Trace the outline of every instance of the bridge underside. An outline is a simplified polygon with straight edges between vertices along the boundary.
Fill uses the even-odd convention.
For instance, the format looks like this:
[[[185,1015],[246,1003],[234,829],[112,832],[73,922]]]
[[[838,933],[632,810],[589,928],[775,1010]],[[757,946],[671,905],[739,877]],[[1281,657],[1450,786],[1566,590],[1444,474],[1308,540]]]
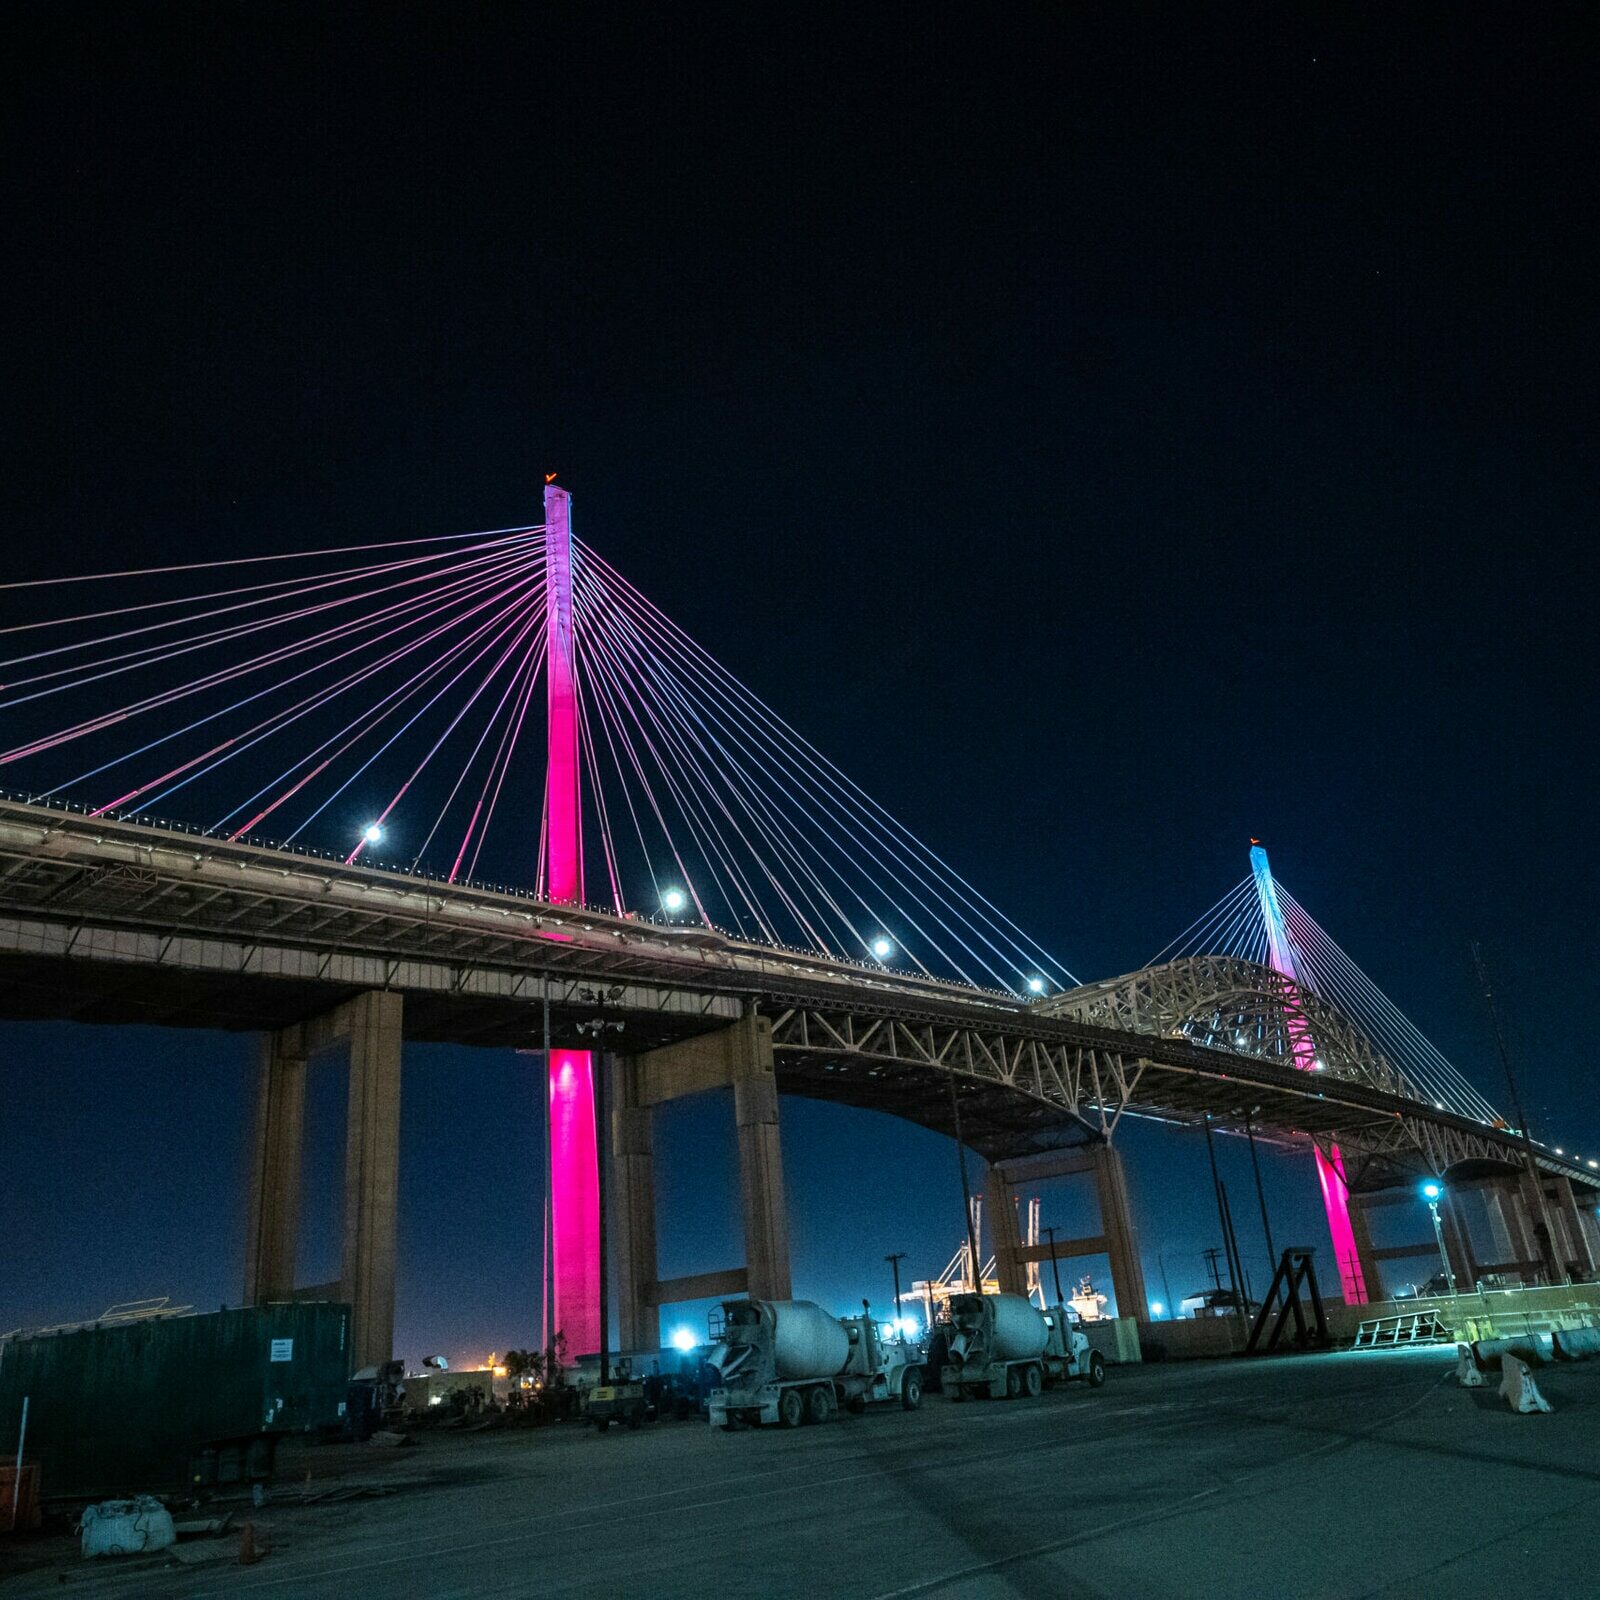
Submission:
[[[261,973],[111,965],[74,959],[0,955],[0,1021],[70,1021],[271,1033],[312,1019],[372,988],[373,983],[346,983]],[[500,996],[406,986],[405,1035],[407,1040],[522,1049],[543,1048],[542,986],[535,978],[518,993]],[[724,1024],[739,1013],[737,1004],[662,1011],[660,992],[625,986],[607,1011],[625,1022],[629,1048],[651,1048]],[[569,979],[551,979],[552,1042],[559,1048],[583,1048],[586,1041],[578,1026],[596,1016],[595,984]]]
[[[957,1079],[963,1138],[988,1161],[1105,1139],[1130,1100],[1138,1105],[1130,1115],[1192,1125],[1210,1116],[1220,1129],[1241,1132],[1248,1111],[1260,1137],[1284,1142],[1320,1133],[1359,1146],[1388,1133],[1393,1120],[1342,1102],[1309,1100],[1296,1086],[1230,1079],[1100,1052],[1059,1053],[1042,1069],[1033,1061],[974,1063],[965,1030],[952,1027],[931,1043],[928,1031],[870,1021],[865,1028],[845,1013],[781,1011],[773,1051],[781,1092],[892,1114],[945,1135],[955,1134],[949,1082]],[[543,978],[531,978],[501,994],[421,984],[404,962],[344,984],[285,972],[135,963],[9,952],[0,956],[0,1020],[46,1020],[275,1033],[321,1016],[387,980],[405,990],[404,1033],[408,1040],[497,1048],[540,1049],[543,1042]],[[565,977],[550,979],[551,1039],[557,1048],[584,1048],[583,1027],[601,1012],[624,1025],[616,1047],[633,1055],[728,1025],[742,1011],[742,1001],[625,984],[607,985]],[[1402,1181],[1416,1169],[1414,1162],[1390,1172],[1373,1165],[1366,1187]],[[1044,1079],[1053,1070],[1059,1095]],[[995,1077],[973,1068],[994,1065]]]
[[[271,1034],[312,1021],[366,992],[361,987],[255,974],[136,967],[126,970],[80,959],[0,956],[0,1020],[151,1026]],[[891,1114],[948,1136],[954,1133],[947,1074],[919,1063],[863,1059],[849,1052],[828,1056],[780,1047],[774,1053],[780,1092]],[[542,995],[537,983],[529,994],[508,998],[408,990],[403,1029],[407,1040],[489,1048],[542,1049]],[[1004,1085],[965,1081],[959,1089],[963,1137],[988,1160],[1088,1142],[1095,1135],[1075,1117]],[[617,1042],[629,1054],[660,1047],[728,1025],[738,1006],[662,1011],[657,993],[628,987],[605,1007],[608,1018],[625,1023]],[[551,1038],[557,1048],[583,1048],[589,1040],[579,1027],[595,1019],[594,986],[566,980],[552,985]]]
[[[1257,1137],[1280,1142],[1339,1141],[1354,1191],[1378,1191],[1470,1163],[1515,1167],[1520,1155],[1504,1138],[1397,1108],[1392,1098],[1342,1082],[1308,1094],[1304,1076],[1266,1062],[1177,1041],[1079,1025],[1076,1040],[1029,1036],[1014,1013],[973,1019],[973,1009],[917,1002],[918,1015],[895,1017],[864,993],[861,1006],[787,1004],[723,973],[716,988],[630,980],[618,967],[593,973],[411,956],[382,950],[312,949],[193,934],[0,919],[0,1020],[57,1020],[274,1033],[305,1023],[374,989],[403,992],[407,1040],[537,1050],[543,1043],[543,997],[548,987],[553,1046],[584,1049],[583,1027],[601,1014],[624,1025],[614,1047],[632,1055],[727,1026],[754,1004],[774,1018],[774,1063],[782,1092],[891,1113],[943,1134],[954,1133],[949,1083],[958,1085],[963,1138],[986,1159],[997,1160],[1110,1138],[1123,1115],[1242,1133],[1248,1114]],[[547,952],[566,962],[568,947]]]

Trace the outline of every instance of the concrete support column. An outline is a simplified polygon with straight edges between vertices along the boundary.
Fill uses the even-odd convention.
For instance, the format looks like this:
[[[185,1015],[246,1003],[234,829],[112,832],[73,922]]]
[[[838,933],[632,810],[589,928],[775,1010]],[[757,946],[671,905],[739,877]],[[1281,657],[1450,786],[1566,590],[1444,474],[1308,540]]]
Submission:
[[[1547,1275],[1544,1258],[1535,1229],[1536,1211],[1530,1204],[1520,1179],[1504,1187],[1504,1210],[1517,1250],[1516,1259],[1524,1265],[1524,1278],[1536,1282]]]
[[[1575,1279],[1588,1279],[1600,1266],[1600,1255],[1594,1231],[1584,1225],[1593,1217],[1592,1204],[1587,1218],[1570,1179],[1563,1176],[1547,1176],[1542,1179],[1546,1208],[1553,1232],[1552,1242],[1558,1266]]]
[[[1461,1215],[1456,1197],[1448,1190],[1441,1205],[1441,1220],[1447,1255],[1456,1278],[1458,1291],[1467,1292],[1475,1290],[1480,1271],[1471,1244],[1471,1235]]]
[[[402,997],[397,993],[375,990],[356,997],[337,1012],[333,1031],[348,1038],[349,1066],[344,1193],[345,1215],[340,1294],[353,1306],[352,1369],[391,1360],[393,1347],[402,1046]]]
[[[295,1026],[266,1036],[262,1043],[253,1134],[244,1295],[248,1304],[260,1304],[289,1297],[295,1286],[303,1141],[307,1054],[302,1031]]]
[[[1111,1286],[1116,1292],[1118,1317],[1148,1317],[1150,1303],[1144,1289],[1144,1264],[1139,1258],[1139,1231],[1133,1224],[1133,1207],[1128,1198],[1128,1179],[1122,1168],[1122,1158],[1109,1144],[1096,1146],[1094,1166],[1094,1192],[1100,1203],[1100,1231],[1106,1235],[1106,1252],[1111,1258]]]
[[[1550,1278],[1550,1268],[1535,1231],[1536,1207],[1531,1204],[1522,1177],[1496,1182],[1483,1191],[1497,1254],[1501,1256],[1500,1264],[1518,1270],[1526,1283],[1535,1283]]]
[[[1027,1294],[1027,1267],[1021,1255],[1022,1242],[1019,1223],[1016,1190],[1001,1167],[991,1163],[986,1177],[985,1204],[995,1259],[999,1289],[1002,1293]]]
[[[1020,1184],[1088,1174],[1093,1177],[1101,1220],[1101,1233],[1080,1239],[1055,1241],[1054,1254],[1060,1260],[1104,1252],[1108,1257],[1119,1316],[1147,1318],[1148,1304],[1136,1230],[1120,1155],[1108,1145],[1100,1144],[1008,1159],[989,1168],[988,1207],[1001,1288],[1008,1288],[1008,1258],[1014,1265],[1013,1292],[1026,1293],[1026,1263],[1051,1259],[1051,1246],[1022,1246],[1014,1197]]]
[[[1520,1177],[1517,1188],[1517,1197],[1532,1244],[1532,1259],[1542,1271],[1546,1284],[1559,1285],[1566,1281],[1565,1263],[1568,1256],[1558,1204],[1547,1188],[1542,1188],[1542,1181],[1526,1173]]]
[[[612,1162],[610,1172],[611,1239],[616,1281],[620,1344],[622,1351],[651,1350],[659,1346],[659,1314],[653,1297],[658,1270],[654,1180],[653,1109],[640,1103],[640,1072],[629,1058],[614,1059],[607,1091],[611,1110]]]
[[[1591,1270],[1600,1270],[1600,1216],[1595,1215],[1593,1191],[1584,1198],[1580,1198],[1576,1190],[1572,1189],[1569,1181],[1569,1191],[1572,1195],[1578,1232],[1584,1243],[1587,1259],[1592,1263]]]
[[[1357,1256],[1357,1269],[1361,1277],[1365,1300],[1369,1302],[1384,1299],[1386,1292],[1380,1263],[1375,1254],[1368,1211],[1368,1204],[1363,1197],[1350,1193],[1348,1209]]]
[[[1515,1210],[1515,1191],[1497,1183],[1483,1188],[1482,1194],[1489,1225],[1496,1266],[1504,1268],[1526,1260],[1531,1253],[1528,1242],[1521,1235],[1520,1219]]]
[[[733,1064],[734,1103],[749,1293],[752,1297],[788,1300],[792,1295],[778,1110],[770,1020],[751,1013],[738,1027],[744,1036]]]

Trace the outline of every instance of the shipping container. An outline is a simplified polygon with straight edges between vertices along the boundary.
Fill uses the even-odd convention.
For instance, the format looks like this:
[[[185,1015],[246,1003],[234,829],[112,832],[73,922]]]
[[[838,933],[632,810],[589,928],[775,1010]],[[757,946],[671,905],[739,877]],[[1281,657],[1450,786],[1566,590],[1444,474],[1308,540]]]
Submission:
[[[219,1486],[269,1478],[278,1441],[286,1435],[340,1427],[345,1412],[349,1369],[349,1305],[298,1301],[0,1340],[0,1453],[16,1451],[24,1396],[28,1398],[25,1458],[39,1466],[43,1499],[97,1499],[135,1492],[200,1493]]]

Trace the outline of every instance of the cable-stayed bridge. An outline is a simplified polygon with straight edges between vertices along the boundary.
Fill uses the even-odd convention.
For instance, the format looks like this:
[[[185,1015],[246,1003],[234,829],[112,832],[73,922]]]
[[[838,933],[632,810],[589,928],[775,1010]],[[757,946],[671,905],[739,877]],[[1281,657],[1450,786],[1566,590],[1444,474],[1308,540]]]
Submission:
[[[1027,1270],[1011,1191],[1058,1172],[1093,1170],[1104,1227],[1092,1244],[1109,1255],[1119,1304],[1142,1312],[1144,1293],[1129,1204],[1111,1142],[1124,1117],[1148,1117],[1306,1144],[1314,1155],[1346,1298],[1369,1299],[1380,1272],[1361,1202],[1430,1172],[1491,1187],[1497,1225],[1490,1263],[1452,1211],[1449,1243],[1463,1265],[1555,1279],[1596,1268],[1595,1161],[1527,1141],[1418,1032],[1274,878],[1259,845],[1248,877],[1138,973],[1084,985],[571,533],[568,495],[550,485],[541,526],[10,587],[15,600],[51,608],[13,624],[0,674],[0,759],[16,789],[0,806],[0,1015],[255,1029],[265,1033],[246,1287],[258,1299],[293,1290],[305,1060],[335,1043],[351,1053],[344,1276],[368,1357],[389,1350],[401,1038],[512,1045],[546,1052],[551,1124],[550,1315],[577,1351],[598,1344],[599,1125],[607,1127],[624,1342],[654,1343],[655,1306],[733,1289],[788,1293],[778,1091],[886,1110],[960,1137],[990,1160],[991,1220],[1003,1282]],[[735,1092],[747,1265],[665,1284],[655,1276],[652,1109],[669,1099],[725,1086]]]

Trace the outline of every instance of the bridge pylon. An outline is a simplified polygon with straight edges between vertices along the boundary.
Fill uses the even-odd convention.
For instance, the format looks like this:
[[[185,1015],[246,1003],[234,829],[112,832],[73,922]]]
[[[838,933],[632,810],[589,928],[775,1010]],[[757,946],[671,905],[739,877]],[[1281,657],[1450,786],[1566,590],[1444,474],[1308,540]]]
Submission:
[[[591,1052],[562,1049],[548,1053],[546,1086],[553,1298],[548,1339],[560,1331],[572,1356],[598,1351],[601,1345],[600,1204],[594,1056]],[[549,482],[544,491],[547,598],[546,659],[547,703],[547,781],[541,873],[545,896],[555,904],[581,905],[584,901],[576,638],[574,625],[570,493]]]
[[[1378,1290],[1376,1285],[1367,1285],[1350,1210],[1350,1196],[1343,1160],[1337,1144],[1330,1143],[1327,1154],[1319,1147],[1315,1150],[1316,1168],[1341,1285],[1346,1303],[1366,1303]],[[1258,843],[1250,848],[1251,867],[1266,929],[1270,966],[1298,990],[1306,987],[1300,975],[1265,848]],[[1306,1021],[1289,1019],[1291,1050],[1296,1066],[1305,1072],[1318,1070],[1317,1046]]]

